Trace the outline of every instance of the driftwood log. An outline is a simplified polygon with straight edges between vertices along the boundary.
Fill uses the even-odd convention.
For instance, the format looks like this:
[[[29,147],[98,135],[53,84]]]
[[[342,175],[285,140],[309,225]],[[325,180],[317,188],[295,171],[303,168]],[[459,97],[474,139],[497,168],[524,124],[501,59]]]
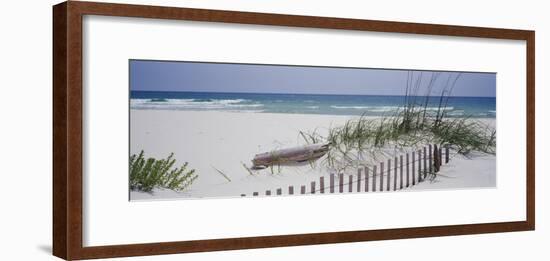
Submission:
[[[252,161],[254,169],[259,169],[268,167],[274,165],[281,164],[298,163],[312,161],[316,160],[323,156],[328,152],[329,148],[329,144],[312,144],[312,145],[276,150],[255,155]]]

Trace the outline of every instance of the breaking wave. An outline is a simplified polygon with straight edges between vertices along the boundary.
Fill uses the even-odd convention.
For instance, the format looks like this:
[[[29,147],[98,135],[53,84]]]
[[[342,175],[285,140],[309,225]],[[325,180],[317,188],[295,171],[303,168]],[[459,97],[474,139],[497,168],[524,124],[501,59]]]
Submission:
[[[231,110],[236,109],[257,108],[265,106],[260,103],[255,103],[245,99],[159,99],[153,98],[155,99],[131,99],[130,106],[133,109],[155,109],[178,110],[225,110],[223,109]]]
[[[331,108],[338,109],[349,109],[362,110],[370,112],[387,112],[396,111],[404,109],[404,107],[396,106],[342,106],[332,105]],[[440,109],[439,107],[428,107],[427,106],[426,111],[436,111],[440,110]],[[455,107],[447,107],[445,108],[440,108],[442,109],[441,110],[449,111],[453,111]],[[421,111],[425,109],[422,107],[417,107],[416,106],[415,111]]]

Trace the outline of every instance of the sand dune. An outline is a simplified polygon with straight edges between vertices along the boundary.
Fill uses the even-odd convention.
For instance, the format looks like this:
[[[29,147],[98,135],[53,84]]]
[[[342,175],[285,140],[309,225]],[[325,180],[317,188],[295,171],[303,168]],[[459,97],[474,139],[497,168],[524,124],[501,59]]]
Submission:
[[[254,191],[263,195],[267,189],[275,193],[275,189],[280,188],[286,192],[289,186],[294,186],[296,192],[301,185],[306,185],[308,192],[310,182],[325,176],[327,181],[331,172],[322,163],[323,158],[312,164],[307,163],[299,165],[275,167],[257,171],[252,175],[243,165],[250,167],[251,161],[255,154],[304,144],[299,131],[315,131],[325,135],[329,127],[342,125],[353,116],[255,113],[206,111],[142,110],[131,110],[130,131],[130,153],[135,154],[144,149],[146,156],[162,158],[173,152],[178,165],[189,161],[189,167],[196,169],[199,178],[187,191],[179,193],[170,190],[156,189],[151,193],[131,192],[131,200],[160,200],[176,198],[238,197],[242,194],[251,195]],[[469,158],[453,153],[451,162],[444,166],[436,179],[425,182],[405,190],[481,188],[496,186],[496,156],[484,154],[474,154]],[[383,150],[385,155],[391,157],[405,153],[407,149],[388,147]],[[372,165],[380,160],[376,158],[368,158],[364,161]],[[482,119],[488,124],[494,126],[494,119]],[[219,173],[219,170],[230,178],[230,182]],[[352,168],[346,175],[357,173]]]

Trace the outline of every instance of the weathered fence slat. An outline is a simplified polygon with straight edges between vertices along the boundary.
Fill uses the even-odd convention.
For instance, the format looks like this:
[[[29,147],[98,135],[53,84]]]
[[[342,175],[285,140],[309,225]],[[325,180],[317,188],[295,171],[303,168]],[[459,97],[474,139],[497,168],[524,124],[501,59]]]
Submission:
[[[383,178],[384,166],[384,162],[380,162],[380,186],[379,184],[380,191],[383,191],[383,180],[384,182]]]
[[[323,176],[322,177],[321,176],[319,181],[320,187],[320,193],[325,193],[325,189],[324,185],[325,186],[324,182],[324,178]]]
[[[443,162],[442,146],[440,146],[439,151],[439,157],[440,161],[439,162],[439,166],[442,166]]]
[[[418,152],[418,182],[420,183],[422,180],[422,152],[420,149]]]
[[[271,195],[271,191],[270,190],[266,190],[265,194],[266,196],[270,196]]]
[[[316,188],[316,183],[317,182],[313,181],[311,183],[311,194],[315,194]]]
[[[349,175],[348,178],[348,192],[351,192],[349,193],[353,192],[353,175]]]
[[[277,195],[282,195],[282,189],[280,188],[279,187],[276,191]]]
[[[424,145],[423,152],[423,163],[424,167],[423,176],[423,181],[426,178],[427,174],[427,149]]]
[[[440,153],[440,151],[437,145],[438,144],[434,144],[434,152],[433,173],[435,173],[439,172],[441,164],[441,159],[439,151]]]
[[[391,181],[390,183],[391,173],[391,159],[388,159],[387,170],[387,182],[386,191],[390,191],[390,185]]]
[[[432,170],[433,166],[433,161],[432,148],[432,144],[429,144],[428,147],[429,147],[428,150],[428,160],[429,164],[428,167],[429,173],[432,173],[433,169]]]
[[[343,174],[339,174],[339,193],[343,193],[344,178]]]
[[[450,156],[449,155],[449,147],[447,144],[445,147],[445,158],[446,156],[445,161],[446,165],[449,161]]]
[[[369,171],[368,167],[365,166],[364,168],[365,172],[365,192],[369,192]]]
[[[288,193],[289,195],[293,195],[294,193],[294,187],[293,186],[289,186],[288,189]]]
[[[403,189],[403,157],[401,154],[399,158],[400,159],[399,164],[400,180],[400,189]]]
[[[398,173],[397,168],[398,170],[398,164],[397,157],[395,157],[394,160],[394,185],[393,183],[394,191],[398,190],[397,189]]]
[[[406,187],[409,187],[410,184],[409,183],[410,178],[409,173],[409,153],[406,153]]]
[[[414,186],[416,184],[415,175],[415,151],[412,151],[412,166],[411,164],[412,170],[412,185]]]
[[[258,196],[260,194],[257,192],[253,192],[253,196]]]
[[[300,189],[301,194],[305,194],[306,192],[306,186],[304,185],[302,185]]]
[[[375,164],[373,167],[373,176],[372,181],[373,179],[372,186],[372,191],[375,192],[376,192],[376,181],[377,167]]]
[[[330,189],[329,188],[330,192],[330,193],[334,193],[334,188],[335,174],[330,174],[330,179],[329,181],[330,185],[329,183]]]
[[[356,190],[357,192],[361,192],[361,187],[362,175],[361,170],[363,169],[359,168],[357,171],[357,186]]]

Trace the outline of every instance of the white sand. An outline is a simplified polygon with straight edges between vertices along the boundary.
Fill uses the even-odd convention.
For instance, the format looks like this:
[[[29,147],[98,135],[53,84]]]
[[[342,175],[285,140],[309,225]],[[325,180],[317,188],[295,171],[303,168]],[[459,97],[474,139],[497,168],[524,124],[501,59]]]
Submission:
[[[282,188],[284,195],[288,190],[288,186],[293,185],[295,193],[299,193],[301,184],[306,186],[309,193],[311,181],[318,181],[320,176],[324,176],[327,184],[330,171],[321,165],[322,157],[313,167],[307,163],[300,166],[284,166],[257,171],[252,175],[244,168],[243,163],[250,168],[254,154],[305,144],[299,134],[299,130],[310,131],[316,130],[323,135],[329,127],[341,125],[353,116],[280,114],[229,112],[199,111],[137,110],[132,110],[130,124],[130,152],[135,155],[144,149],[146,157],[166,158],[173,151],[178,165],[189,161],[189,167],[195,169],[199,177],[187,191],[178,193],[170,190],[156,189],[151,193],[131,192],[131,200],[140,200],[182,198],[226,197],[237,197],[242,194],[251,195],[254,191],[262,195],[269,189],[274,195],[277,188]],[[443,166],[437,178],[433,182],[427,181],[408,189],[453,189],[479,187],[494,187],[496,183],[496,156],[481,154],[468,158],[454,154],[450,164]],[[403,154],[394,148],[386,148],[390,156]],[[227,181],[216,169],[221,171],[230,178],[231,182]],[[494,126],[494,120],[486,119],[486,123]],[[372,163],[380,159],[366,159]],[[356,174],[355,169],[346,174]]]

